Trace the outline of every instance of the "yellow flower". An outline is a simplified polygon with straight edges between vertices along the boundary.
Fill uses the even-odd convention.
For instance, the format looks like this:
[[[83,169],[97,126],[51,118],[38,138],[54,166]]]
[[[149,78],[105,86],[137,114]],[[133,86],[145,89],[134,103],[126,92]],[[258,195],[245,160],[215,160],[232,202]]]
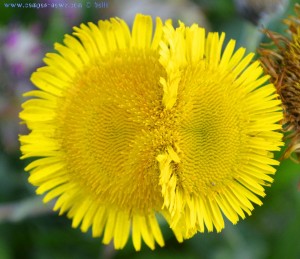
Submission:
[[[300,67],[299,63],[300,57],[300,4],[295,5],[296,16],[292,16],[284,21],[288,26],[288,32],[291,37],[286,37],[280,34],[266,30],[265,33],[272,41],[273,45],[269,44],[274,48],[270,48],[270,46],[266,46],[259,49],[262,64],[265,71],[271,75],[271,81],[276,87],[282,101],[284,113],[283,128],[288,134],[286,138],[289,142],[283,157],[286,158],[290,157],[295,152],[296,158],[291,157],[295,162],[300,162]]]
[[[32,75],[32,81],[39,89],[25,94],[34,97],[24,103],[20,116],[32,132],[20,137],[22,158],[38,157],[25,168],[30,172],[29,182],[38,187],[37,194],[46,193],[44,203],[58,197],[54,208],[72,219],[72,227],[78,227],[81,223],[81,230],[85,232],[91,227],[94,238],[103,235],[103,243],[108,244],[113,238],[115,249],[122,249],[126,243],[131,232],[135,250],[140,250],[142,240],[153,250],[156,242],[163,247],[164,242],[156,216],[161,215],[165,218],[179,241],[191,237],[197,232],[211,231],[215,228],[219,233],[224,227],[223,214],[234,224],[246,214],[250,215],[253,208],[252,203],[262,204],[258,196],[265,196],[264,187],[270,183],[275,170],[272,166],[277,164],[272,152],[280,149],[282,134],[277,132],[281,127],[277,122],[282,119],[281,103],[272,84],[263,85],[268,79],[257,60],[250,64],[253,54],[244,57],[245,49],[241,48],[234,53],[235,42],[231,40],[222,52],[225,34],[211,33],[206,37],[204,29],[194,25],[187,28],[182,22],[175,30],[169,20],[165,24],[157,17],[155,33],[152,35],[152,21],[149,16],[137,15],[131,32],[123,20],[117,19],[75,27],[74,36],[65,35],[64,45],[54,44],[58,53],[46,54],[45,65]]]

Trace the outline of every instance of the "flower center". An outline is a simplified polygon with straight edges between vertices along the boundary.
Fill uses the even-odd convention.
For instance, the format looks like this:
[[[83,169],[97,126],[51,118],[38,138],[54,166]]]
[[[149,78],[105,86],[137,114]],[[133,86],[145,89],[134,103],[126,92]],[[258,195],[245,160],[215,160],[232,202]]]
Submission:
[[[225,86],[231,86],[230,76],[218,76],[212,71],[205,70],[201,64],[193,69],[189,68],[183,72],[176,103],[171,109],[165,109],[162,103],[163,90],[159,82],[160,77],[164,77],[165,73],[155,52],[146,53],[132,50],[128,53],[120,51],[109,56],[104,60],[96,61],[74,80],[74,84],[67,92],[60,105],[60,124],[57,129],[70,178],[91,193],[91,197],[101,204],[109,204],[126,210],[144,213],[151,209],[160,210],[163,203],[159,181],[159,167],[156,159],[157,155],[165,151],[168,146],[173,147],[180,155],[180,163],[174,167],[181,187],[190,193],[208,193],[213,190],[219,191],[221,187],[234,178],[234,169],[238,163],[241,141],[241,117],[234,93],[224,90]],[[206,73],[205,79],[201,74]]]
[[[161,192],[158,184],[159,169],[155,158],[165,140],[161,139],[163,125],[159,125],[159,117],[164,116],[161,100],[163,95],[159,80],[164,75],[164,71],[158,60],[157,53],[149,51],[145,53],[141,51],[133,50],[125,52],[120,51],[109,56],[104,59],[93,64],[80,74],[61,102],[61,117],[58,129],[60,134],[61,144],[70,177],[91,193],[91,197],[100,203],[112,205],[122,209],[131,210],[142,213],[151,209],[160,209],[162,202]]]
[[[184,110],[181,125],[179,129],[179,142],[181,162],[178,169],[178,174],[183,188],[191,193],[201,193],[208,194],[211,190],[220,191],[221,187],[234,178],[234,169],[239,163],[238,159],[239,157],[242,138],[241,127],[242,122],[241,111],[241,104],[237,103],[239,101],[234,92],[229,92],[226,87],[230,88],[233,82],[230,75],[222,76],[213,71],[205,70],[205,67],[200,64],[197,68],[187,70],[181,92],[182,98],[185,102]],[[205,73],[205,77],[201,76]]]

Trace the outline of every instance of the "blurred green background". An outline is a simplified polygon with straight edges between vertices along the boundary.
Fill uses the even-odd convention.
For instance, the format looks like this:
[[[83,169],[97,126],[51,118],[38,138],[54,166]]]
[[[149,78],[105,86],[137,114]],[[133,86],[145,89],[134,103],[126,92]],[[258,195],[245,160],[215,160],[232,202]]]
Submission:
[[[165,247],[152,251],[144,245],[141,252],[135,252],[130,240],[123,251],[114,251],[111,246],[103,246],[100,239],[93,239],[90,233],[84,234],[77,229],[71,229],[71,221],[52,212],[51,204],[43,205],[40,197],[35,195],[35,188],[27,183],[27,173],[23,170],[28,161],[20,161],[18,135],[27,131],[19,122],[18,115],[23,98],[21,94],[33,88],[29,79],[31,74],[37,67],[42,66],[42,59],[46,52],[52,51],[54,41],[62,42],[64,33],[72,33],[72,26],[85,22],[108,18],[112,16],[119,16],[131,23],[136,12],[148,13],[154,16],[171,17],[175,20],[179,19],[188,24],[198,23],[211,31],[226,31],[227,39],[235,37],[238,45],[254,50],[258,43],[267,40],[259,34],[259,28],[252,25],[238,14],[234,0],[170,0],[166,1],[152,0],[121,0],[91,1],[73,0],[51,1],[44,0],[36,1],[4,1],[0,1],[0,259],[29,258],[35,259],[60,258],[152,258],[192,259],[197,258],[222,259],[252,259],[279,258],[295,259],[300,258],[300,165],[288,160],[283,161],[277,171],[273,185],[266,190],[267,195],[263,200],[263,207],[256,206],[252,216],[242,220],[235,226],[228,222],[221,234],[211,233],[199,234],[179,245],[166,224],[162,227],[166,243]],[[282,11],[263,23],[264,27],[283,33],[286,28],[281,22],[282,17],[292,13],[294,4],[298,1],[292,0]],[[46,8],[37,8],[42,3],[51,4]],[[59,3],[67,3],[69,8],[58,7]],[[11,5],[16,3],[24,5],[21,7]]]

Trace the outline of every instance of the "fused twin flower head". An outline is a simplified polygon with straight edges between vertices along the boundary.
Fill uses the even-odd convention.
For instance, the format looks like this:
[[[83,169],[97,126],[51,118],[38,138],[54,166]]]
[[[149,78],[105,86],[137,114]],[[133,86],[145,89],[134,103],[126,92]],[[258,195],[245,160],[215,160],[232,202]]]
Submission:
[[[194,25],[187,27],[182,23],[175,29],[170,21],[163,22],[157,17],[154,31],[151,17],[137,14],[131,31],[121,18],[74,27],[74,36],[65,35],[64,45],[55,44],[56,53],[47,54],[44,60],[46,66],[38,69],[30,78],[38,89],[25,94],[32,97],[24,103],[20,116],[31,132],[20,137],[22,158],[36,157],[25,169],[30,172],[29,182],[38,187],[36,193],[45,195],[45,203],[56,198],[55,209],[71,218],[73,227],[80,227],[84,232],[91,228],[93,237],[103,236],[103,243],[108,244],[113,240],[115,249],[123,248],[131,235],[134,248],[140,251],[142,240],[153,250],[156,242],[163,247],[164,241],[157,218],[160,214],[168,223],[179,242],[191,237],[196,233],[215,230],[219,233],[224,227],[224,217],[235,224],[239,219],[251,214],[255,204],[262,205],[260,198],[265,196],[264,187],[270,185],[278,161],[273,159],[273,151],[278,151],[283,144],[280,131],[282,117],[281,102],[273,85],[268,83],[268,79],[258,61],[251,61],[254,54],[245,55],[245,49],[241,48],[235,51],[235,43],[232,39],[224,46],[225,34],[211,33],[206,34],[204,29]]]

